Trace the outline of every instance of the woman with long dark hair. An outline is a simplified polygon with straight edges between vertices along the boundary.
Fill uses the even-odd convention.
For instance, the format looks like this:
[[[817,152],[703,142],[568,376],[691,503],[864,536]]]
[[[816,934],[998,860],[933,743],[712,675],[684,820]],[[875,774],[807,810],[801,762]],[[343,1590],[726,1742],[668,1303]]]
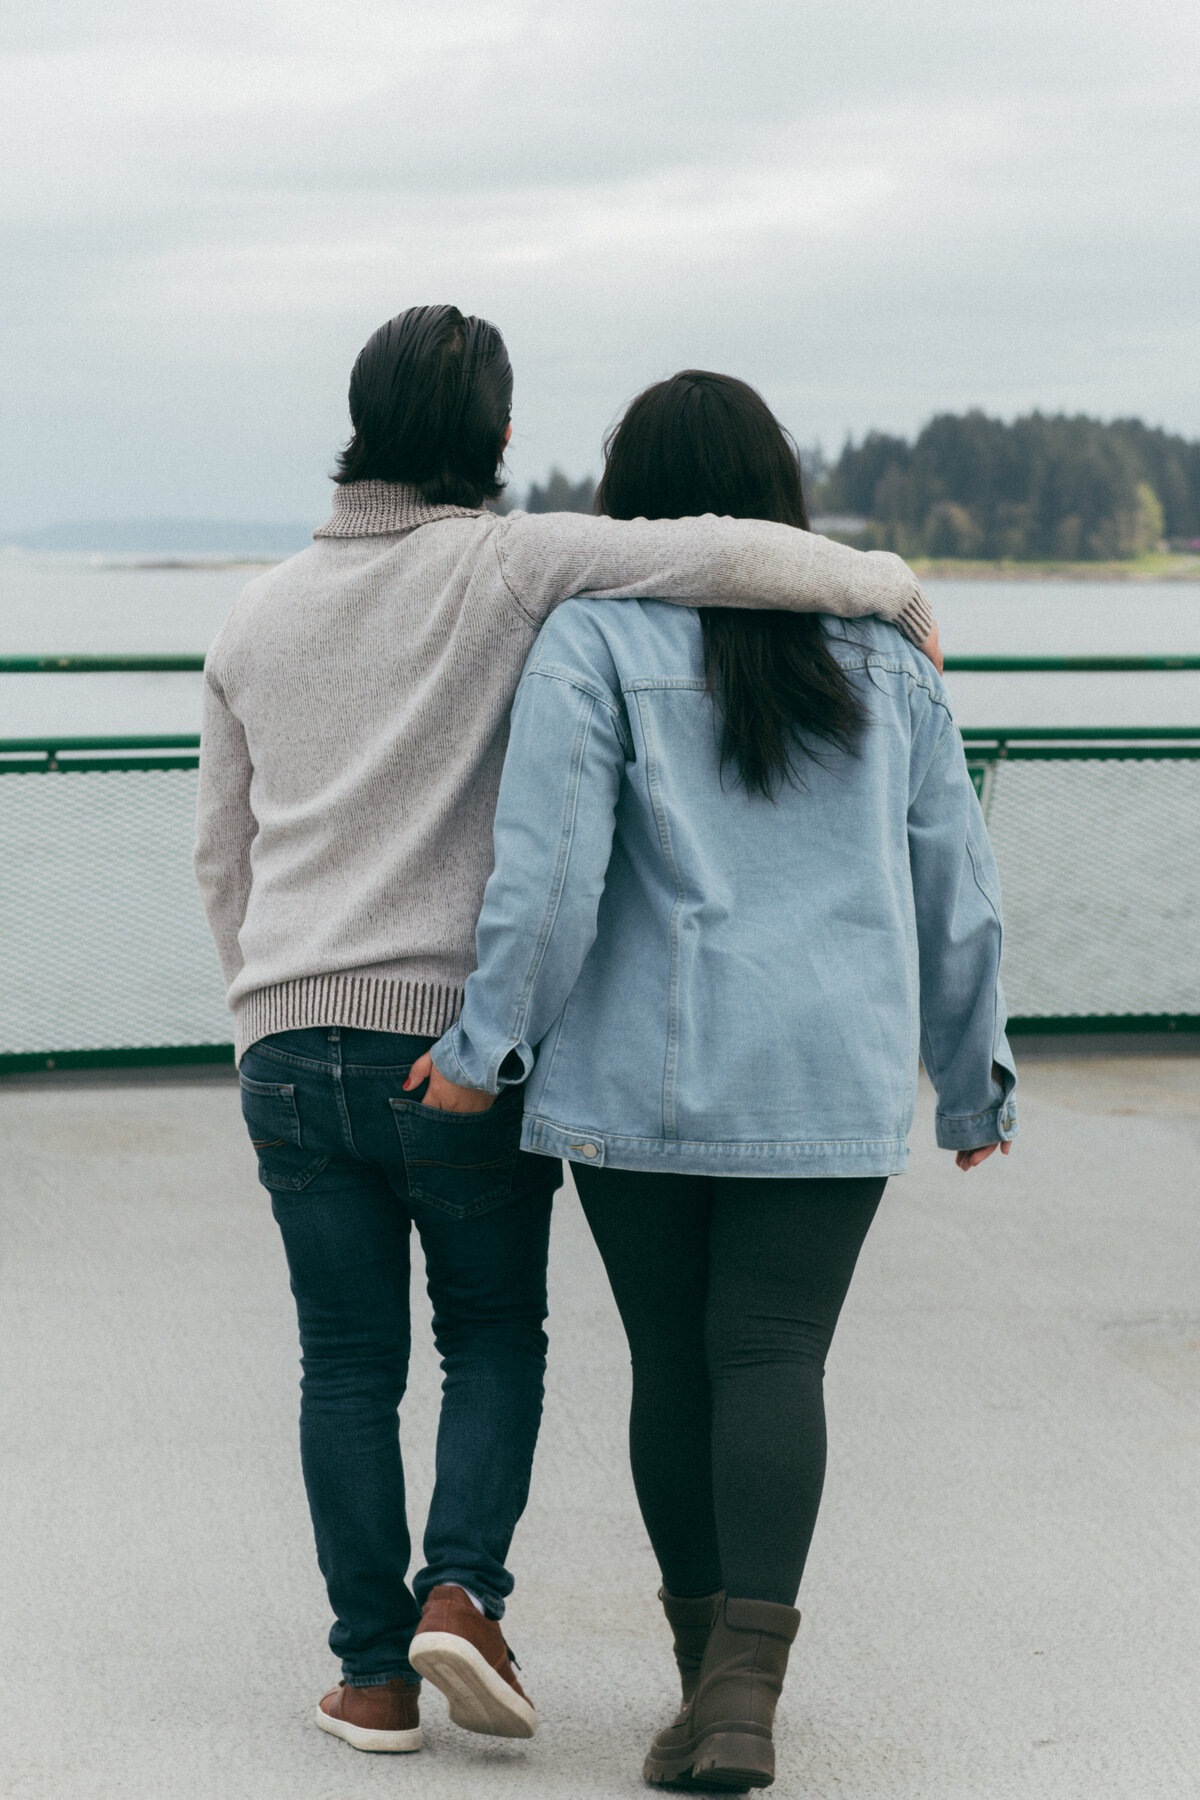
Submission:
[[[990,848],[944,691],[934,671],[885,623],[670,608],[650,599],[629,606],[574,600],[555,613],[532,652],[515,706],[496,822],[496,861],[478,926],[478,959],[459,1022],[433,1049],[431,1094],[525,1083],[524,1146],[569,1159],[633,1352],[631,1455],[639,1503],[659,1564],[683,1687],[683,1711],[651,1746],[644,1773],[653,1784],[743,1789],[773,1780],[773,1714],[799,1618],[795,1603],[818,1510],[825,1466],[824,1361],[857,1258],[889,1177],[904,1170],[919,1050],[938,1094],[937,1139],[967,1170],[1015,1135],[1014,1068],[1004,1035],[998,889]],[[795,449],[756,392],[730,377],[689,370],[641,394],[610,439],[597,507],[616,519],[713,513],[807,525]]]

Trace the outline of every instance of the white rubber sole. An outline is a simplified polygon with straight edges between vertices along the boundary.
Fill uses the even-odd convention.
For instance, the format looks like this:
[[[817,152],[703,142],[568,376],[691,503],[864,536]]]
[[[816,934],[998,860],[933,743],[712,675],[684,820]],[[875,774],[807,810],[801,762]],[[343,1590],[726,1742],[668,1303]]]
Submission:
[[[419,1751],[422,1746],[422,1731],[420,1726],[405,1730],[373,1730],[361,1727],[328,1714],[318,1705],[316,1712],[316,1721],[320,1729],[343,1740],[358,1750],[367,1752],[401,1754]]]
[[[452,1632],[421,1632],[413,1639],[408,1656],[413,1668],[447,1697],[450,1721],[465,1730],[481,1734],[520,1739],[533,1738],[537,1728],[537,1716],[533,1707],[510,1687],[470,1642]]]

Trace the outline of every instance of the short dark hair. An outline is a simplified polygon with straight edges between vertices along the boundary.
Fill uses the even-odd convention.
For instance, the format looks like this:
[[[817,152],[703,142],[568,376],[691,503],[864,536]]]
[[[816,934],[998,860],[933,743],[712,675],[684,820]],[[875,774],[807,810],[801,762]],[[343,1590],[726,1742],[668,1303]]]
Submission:
[[[759,393],[735,377],[688,369],[638,395],[605,442],[605,468],[596,494],[595,511],[616,518],[678,518],[703,514],[764,519],[808,529],[796,447]],[[801,786],[804,759],[820,760],[821,745],[852,753],[866,718],[865,710],[827,644],[820,617],[814,613],[700,608],[707,681],[719,709],[721,770],[732,764],[747,793],[772,800],[783,782]]]
[[[340,483],[377,480],[413,485],[429,503],[477,507],[503,492],[500,467],[511,410],[513,374],[503,339],[494,324],[448,305],[411,307],[378,329],[362,349],[352,371],[348,398],[354,436],[339,457],[334,479]]]

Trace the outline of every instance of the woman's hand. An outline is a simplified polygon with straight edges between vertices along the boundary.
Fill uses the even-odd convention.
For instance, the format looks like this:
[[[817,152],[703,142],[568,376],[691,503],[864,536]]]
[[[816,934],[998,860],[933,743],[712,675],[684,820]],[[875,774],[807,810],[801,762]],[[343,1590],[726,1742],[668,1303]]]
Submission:
[[[995,1143],[971,1150],[961,1150],[956,1153],[956,1164],[962,1171],[968,1172],[992,1155],[997,1148],[1006,1156],[1010,1154],[1012,1146],[1010,1140],[999,1143]]]
[[[446,1079],[435,1066],[429,1053],[425,1053],[413,1065],[403,1085],[406,1092],[427,1080],[428,1086],[422,1105],[449,1112],[474,1113],[486,1111],[494,1105],[496,1097],[488,1092],[459,1086]]]

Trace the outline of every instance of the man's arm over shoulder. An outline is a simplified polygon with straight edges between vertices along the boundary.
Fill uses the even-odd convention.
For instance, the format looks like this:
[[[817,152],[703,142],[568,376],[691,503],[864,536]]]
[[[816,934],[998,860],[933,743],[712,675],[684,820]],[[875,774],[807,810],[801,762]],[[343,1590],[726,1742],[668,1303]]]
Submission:
[[[775,522],[706,516],[679,520],[620,520],[564,513],[512,515],[499,523],[493,536],[503,578],[517,605],[539,625],[556,605],[575,594],[607,599],[658,598],[685,604],[823,612],[852,618],[874,613],[897,624],[912,641],[922,645],[933,629],[933,617],[915,575],[897,555],[879,551],[862,552],[820,536]]]

